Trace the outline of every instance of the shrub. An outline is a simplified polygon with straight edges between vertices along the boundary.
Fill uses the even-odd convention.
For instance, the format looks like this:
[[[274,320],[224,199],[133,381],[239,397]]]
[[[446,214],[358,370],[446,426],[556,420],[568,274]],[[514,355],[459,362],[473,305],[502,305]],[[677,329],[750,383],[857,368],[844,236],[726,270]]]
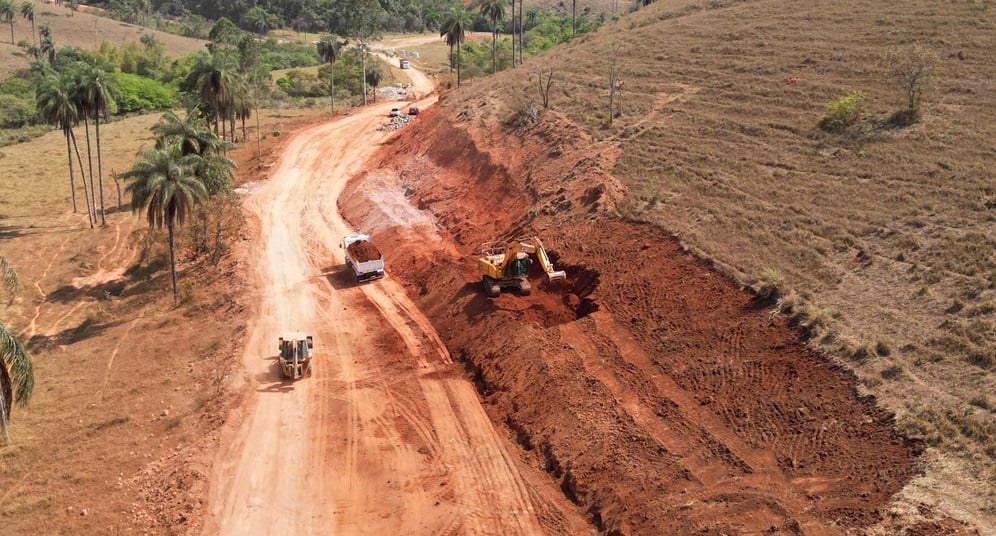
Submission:
[[[22,126],[28,122],[35,114],[35,108],[32,102],[13,95],[4,94],[0,94],[0,127],[5,128],[17,128]]]
[[[165,110],[173,107],[174,93],[172,89],[154,80],[137,75],[118,72],[114,75],[117,80],[120,93],[116,101],[119,113],[125,113],[143,111]]]
[[[862,115],[865,96],[863,92],[859,91],[854,91],[837,100],[827,103],[824,108],[824,114],[820,120],[820,127],[831,132],[839,132],[854,124]]]

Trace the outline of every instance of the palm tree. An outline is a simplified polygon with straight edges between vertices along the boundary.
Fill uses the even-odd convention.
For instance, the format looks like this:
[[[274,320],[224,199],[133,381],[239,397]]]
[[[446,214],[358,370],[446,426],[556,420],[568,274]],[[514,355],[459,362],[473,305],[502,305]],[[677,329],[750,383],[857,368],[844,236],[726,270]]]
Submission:
[[[101,117],[106,117],[108,113],[110,102],[117,93],[116,80],[106,71],[99,67],[86,64],[79,72],[78,102],[83,112],[84,118],[91,115],[94,119],[97,154],[99,188],[100,192],[100,210],[101,224],[106,225],[102,173],[102,156],[99,125]],[[94,186],[93,174],[91,169],[91,190]],[[95,203],[96,197],[92,196]]]
[[[0,322],[0,426],[5,444],[9,444],[8,422],[13,403],[26,404],[30,398],[33,388],[33,367],[30,357],[21,341]],[[0,282],[12,298],[18,287],[17,274],[4,258],[0,256]]]
[[[194,108],[187,111],[186,117],[182,119],[173,111],[165,113],[157,124],[151,127],[152,132],[157,136],[156,143],[156,148],[165,149],[174,144],[179,144],[181,151],[181,156],[195,155],[200,156],[219,154],[225,149],[229,148],[230,144],[220,139],[210,128],[206,120]]]
[[[202,58],[194,67],[189,75],[199,95],[201,102],[214,112],[215,134],[219,134],[219,124],[223,117],[227,119],[232,103],[232,91],[234,83],[235,73],[232,63],[228,56],[222,52],[214,52]]]
[[[66,141],[69,171],[70,186],[74,213],[77,212],[76,192],[74,176],[72,147],[76,147],[77,158],[80,159],[80,172],[83,173],[82,162],[73,131],[73,126],[79,122],[79,112],[74,99],[75,82],[71,76],[63,75],[50,71],[46,77],[41,81],[36,93],[36,106],[42,118],[48,122],[58,125],[63,131]],[[91,215],[89,197],[87,193],[85,174],[83,178],[84,190],[88,216]]]
[[[15,44],[14,39],[14,21],[16,14],[16,9],[14,4],[9,0],[0,0],[0,18],[1,18],[10,25],[11,45]]]
[[[504,18],[505,12],[505,5],[504,0],[484,0],[481,5],[481,14],[487,17],[490,21],[492,26],[493,42],[492,46],[493,60],[493,73],[497,73],[497,48],[498,22]]]
[[[56,49],[54,41],[51,35],[51,30],[49,24],[42,24],[39,28],[40,41],[39,50],[42,55],[47,57],[50,65],[55,65]]]
[[[242,37],[238,45],[240,69],[240,74],[246,85],[247,94],[251,99],[253,107],[255,111],[257,140],[257,157],[261,151],[261,135],[259,125],[259,113],[258,106],[261,95],[268,90],[271,79],[268,71],[262,66],[260,61],[259,44],[253,36],[247,34]]]
[[[329,64],[330,68],[330,88],[331,106],[334,113],[334,95],[335,91],[334,82],[334,63],[339,59],[343,43],[331,35],[323,35],[317,44],[317,52],[322,61]]]
[[[457,53],[457,68],[458,88],[461,84],[461,59],[460,48],[465,40],[466,32],[471,26],[472,21],[469,12],[460,8],[453,8],[447,15],[440,27],[440,36],[445,38],[445,42],[450,48],[450,55],[452,59],[453,48],[456,47]]]
[[[204,185],[195,174],[195,168],[201,162],[201,157],[194,155],[183,156],[180,144],[175,143],[163,148],[154,148],[147,151],[141,160],[135,163],[130,171],[124,174],[124,178],[135,179],[126,188],[132,195],[131,207],[133,212],[146,211],[147,219],[150,227],[160,229],[165,226],[167,230],[172,284],[174,301],[178,297],[175,259],[174,229],[184,223],[187,215],[193,208],[206,200],[207,192]]]
[[[32,43],[37,44],[35,28],[35,20],[33,4],[30,0],[25,0],[20,7],[20,13],[22,16],[30,21],[32,29]]]

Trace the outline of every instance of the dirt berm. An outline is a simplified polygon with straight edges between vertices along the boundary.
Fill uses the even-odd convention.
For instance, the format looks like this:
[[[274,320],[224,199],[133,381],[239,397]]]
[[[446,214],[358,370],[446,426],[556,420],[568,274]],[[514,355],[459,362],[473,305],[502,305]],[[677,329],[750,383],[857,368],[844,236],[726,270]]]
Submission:
[[[746,533],[776,532],[821,534],[890,529],[889,499],[917,473],[920,448],[895,434],[891,416],[857,393],[853,375],[803,345],[787,321],[690,253],[659,228],[618,220],[613,209],[626,190],[606,172],[618,153],[613,145],[597,145],[560,115],[549,112],[527,131],[509,131],[497,125],[463,123],[443,104],[429,111],[380,151],[374,170],[354,180],[340,199],[340,208],[355,227],[377,233],[381,247],[392,251],[391,276],[404,280],[451,350],[472,375],[493,421],[513,434],[532,463],[544,469],[600,532],[611,534]],[[523,297],[510,292],[488,300],[474,265],[482,241],[540,235],[559,269],[567,270],[568,283]],[[921,534],[938,532],[933,524],[916,530]]]

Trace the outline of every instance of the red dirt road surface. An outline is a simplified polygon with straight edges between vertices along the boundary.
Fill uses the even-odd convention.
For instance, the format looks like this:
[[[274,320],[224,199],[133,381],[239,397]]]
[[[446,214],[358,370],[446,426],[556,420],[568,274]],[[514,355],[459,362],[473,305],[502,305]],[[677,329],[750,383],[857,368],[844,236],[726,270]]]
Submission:
[[[260,233],[254,282],[263,298],[250,324],[244,362],[254,393],[223,433],[222,446],[212,472],[205,534],[493,534],[584,533],[586,522],[541,473],[522,464],[512,441],[490,422],[471,383],[462,376],[427,320],[414,307],[401,285],[389,278],[360,288],[350,283],[337,242],[351,230],[334,211],[345,178],[355,173],[388,134],[377,133],[381,112],[375,107],[301,132],[289,141],[269,180],[245,200]],[[295,382],[281,381],[275,365],[277,336],[287,329],[314,335],[315,376]]]

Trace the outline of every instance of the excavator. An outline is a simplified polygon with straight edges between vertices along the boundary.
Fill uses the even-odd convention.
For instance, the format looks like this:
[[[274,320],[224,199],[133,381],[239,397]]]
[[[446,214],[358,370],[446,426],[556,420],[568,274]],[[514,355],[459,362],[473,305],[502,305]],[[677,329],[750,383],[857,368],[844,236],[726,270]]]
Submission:
[[[482,275],[483,287],[489,297],[498,297],[501,293],[502,288],[516,288],[521,295],[529,295],[531,291],[528,275],[531,263],[530,254],[535,256],[544,272],[544,282],[548,284],[566,280],[566,272],[555,270],[539,237],[534,236],[510,241],[504,244],[497,242],[485,243],[482,247],[483,256],[478,259],[478,268]]]

